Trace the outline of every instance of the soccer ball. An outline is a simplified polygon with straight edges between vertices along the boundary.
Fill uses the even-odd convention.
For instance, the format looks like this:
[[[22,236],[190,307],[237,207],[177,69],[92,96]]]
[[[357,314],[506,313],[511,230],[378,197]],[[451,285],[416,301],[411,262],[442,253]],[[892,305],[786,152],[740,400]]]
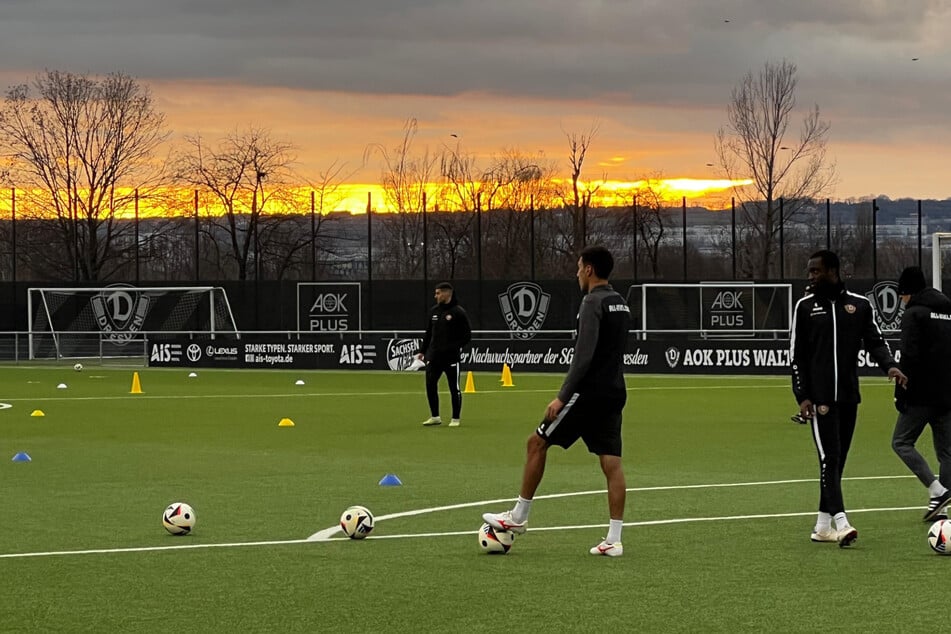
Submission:
[[[515,534],[509,531],[494,529],[489,523],[483,523],[479,531],[478,538],[481,549],[490,554],[506,554],[510,549],[514,541]]]
[[[76,363],[73,367],[74,370],[78,372],[82,371],[83,369],[83,365],[80,363]]]
[[[340,526],[345,535],[352,539],[363,539],[373,530],[374,524],[374,518],[372,514],[366,507],[355,505],[345,510],[341,516],[340,521]]]
[[[196,515],[192,507],[185,503],[177,502],[169,505],[163,512],[162,521],[164,528],[173,535],[185,535],[191,532],[195,525],[197,520]]]
[[[931,548],[937,553],[944,555],[951,555],[951,521],[944,519],[940,519],[932,524],[928,532],[928,542]]]

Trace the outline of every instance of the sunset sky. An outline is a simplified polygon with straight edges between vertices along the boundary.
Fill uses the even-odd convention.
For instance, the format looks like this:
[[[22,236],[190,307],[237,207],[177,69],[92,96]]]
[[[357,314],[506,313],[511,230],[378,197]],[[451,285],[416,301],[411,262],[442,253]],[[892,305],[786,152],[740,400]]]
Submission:
[[[566,132],[582,132],[597,124],[599,132],[590,149],[585,176],[628,182],[659,173],[670,179],[717,179],[714,134],[724,123],[731,90],[746,72],[785,58],[799,67],[799,112],[817,103],[831,126],[829,152],[840,176],[833,197],[951,198],[951,2],[944,0],[483,0],[273,0],[266,2],[239,0],[0,0],[0,88],[24,82],[46,69],[98,74],[123,71],[149,86],[176,139],[198,132],[210,140],[252,124],[296,145],[300,172],[312,178],[335,162],[344,163],[353,183],[377,183],[382,168],[378,157],[362,163],[367,145],[396,146],[407,118],[419,121],[416,149],[435,152],[447,145],[486,157],[512,147],[530,155],[541,151],[566,171]]]

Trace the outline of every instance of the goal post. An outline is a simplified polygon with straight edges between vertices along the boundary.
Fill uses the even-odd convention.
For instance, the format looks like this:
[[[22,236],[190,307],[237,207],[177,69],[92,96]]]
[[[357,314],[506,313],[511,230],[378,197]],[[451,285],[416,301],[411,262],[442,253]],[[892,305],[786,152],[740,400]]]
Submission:
[[[942,291],[943,261],[941,255],[941,245],[951,244],[951,233],[947,232],[936,232],[932,234],[932,274],[933,280],[932,285],[937,291]]]
[[[222,287],[139,287],[123,284],[117,284],[104,287],[31,287],[27,293],[29,359],[141,356],[144,346],[131,344],[144,342],[149,332],[175,332],[198,331],[214,335],[227,333],[238,336],[238,331],[226,292]]]
[[[745,338],[758,337],[785,338],[788,334],[792,319],[793,302],[792,283],[725,282],[715,281],[692,283],[648,283],[630,286],[628,293],[628,304],[639,323],[636,329],[645,337],[654,334],[696,335],[705,338]]]

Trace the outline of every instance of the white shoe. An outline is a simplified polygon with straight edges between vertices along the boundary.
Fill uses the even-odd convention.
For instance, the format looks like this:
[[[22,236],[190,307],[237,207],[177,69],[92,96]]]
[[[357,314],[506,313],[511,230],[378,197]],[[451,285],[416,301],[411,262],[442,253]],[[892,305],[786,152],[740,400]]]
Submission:
[[[422,424],[424,426],[436,426],[442,424],[441,417],[431,417],[423,421]]]
[[[853,527],[848,527],[838,531],[837,536],[837,540],[840,548],[845,548],[854,544],[858,537],[858,531]]]
[[[451,419],[450,423],[447,425],[450,427],[456,427],[460,426],[461,422],[460,419],[459,419],[453,418],[455,419]]]
[[[830,527],[831,528],[820,530],[816,529],[811,535],[811,541],[819,543],[824,542],[834,543],[838,542],[838,534],[836,530]]]
[[[483,520],[497,530],[502,530],[509,531],[515,534],[524,534],[527,530],[526,526],[527,522],[515,523],[510,510],[505,512],[496,514],[492,513],[483,513]]]
[[[593,555],[599,556],[618,557],[623,555],[623,546],[621,542],[608,543],[603,541],[596,546],[591,548],[589,552]]]

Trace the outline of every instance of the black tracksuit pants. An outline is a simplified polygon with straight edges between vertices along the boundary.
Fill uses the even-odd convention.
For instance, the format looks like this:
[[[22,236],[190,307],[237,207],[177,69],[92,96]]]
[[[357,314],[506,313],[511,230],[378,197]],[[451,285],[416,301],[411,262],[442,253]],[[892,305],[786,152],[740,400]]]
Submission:
[[[460,372],[460,365],[459,361],[448,362],[433,360],[426,365],[426,388],[430,411],[433,417],[439,416],[439,405],[438,382],[441,375],[445,374],[447,378],[451,397],[452,409],[452,419],[460,419],[462,403],[462,395],[459,384]]]
[[[819,511],[834,515],[845,510],[841,485],[842,474],[855,429],[858,405],[854,403],[836,403],[831,405],[826,413],[820,413],[821,406],[816,406],[816,411],[812,423],[813,438],[818,452],[820,471],[820,494]]]

